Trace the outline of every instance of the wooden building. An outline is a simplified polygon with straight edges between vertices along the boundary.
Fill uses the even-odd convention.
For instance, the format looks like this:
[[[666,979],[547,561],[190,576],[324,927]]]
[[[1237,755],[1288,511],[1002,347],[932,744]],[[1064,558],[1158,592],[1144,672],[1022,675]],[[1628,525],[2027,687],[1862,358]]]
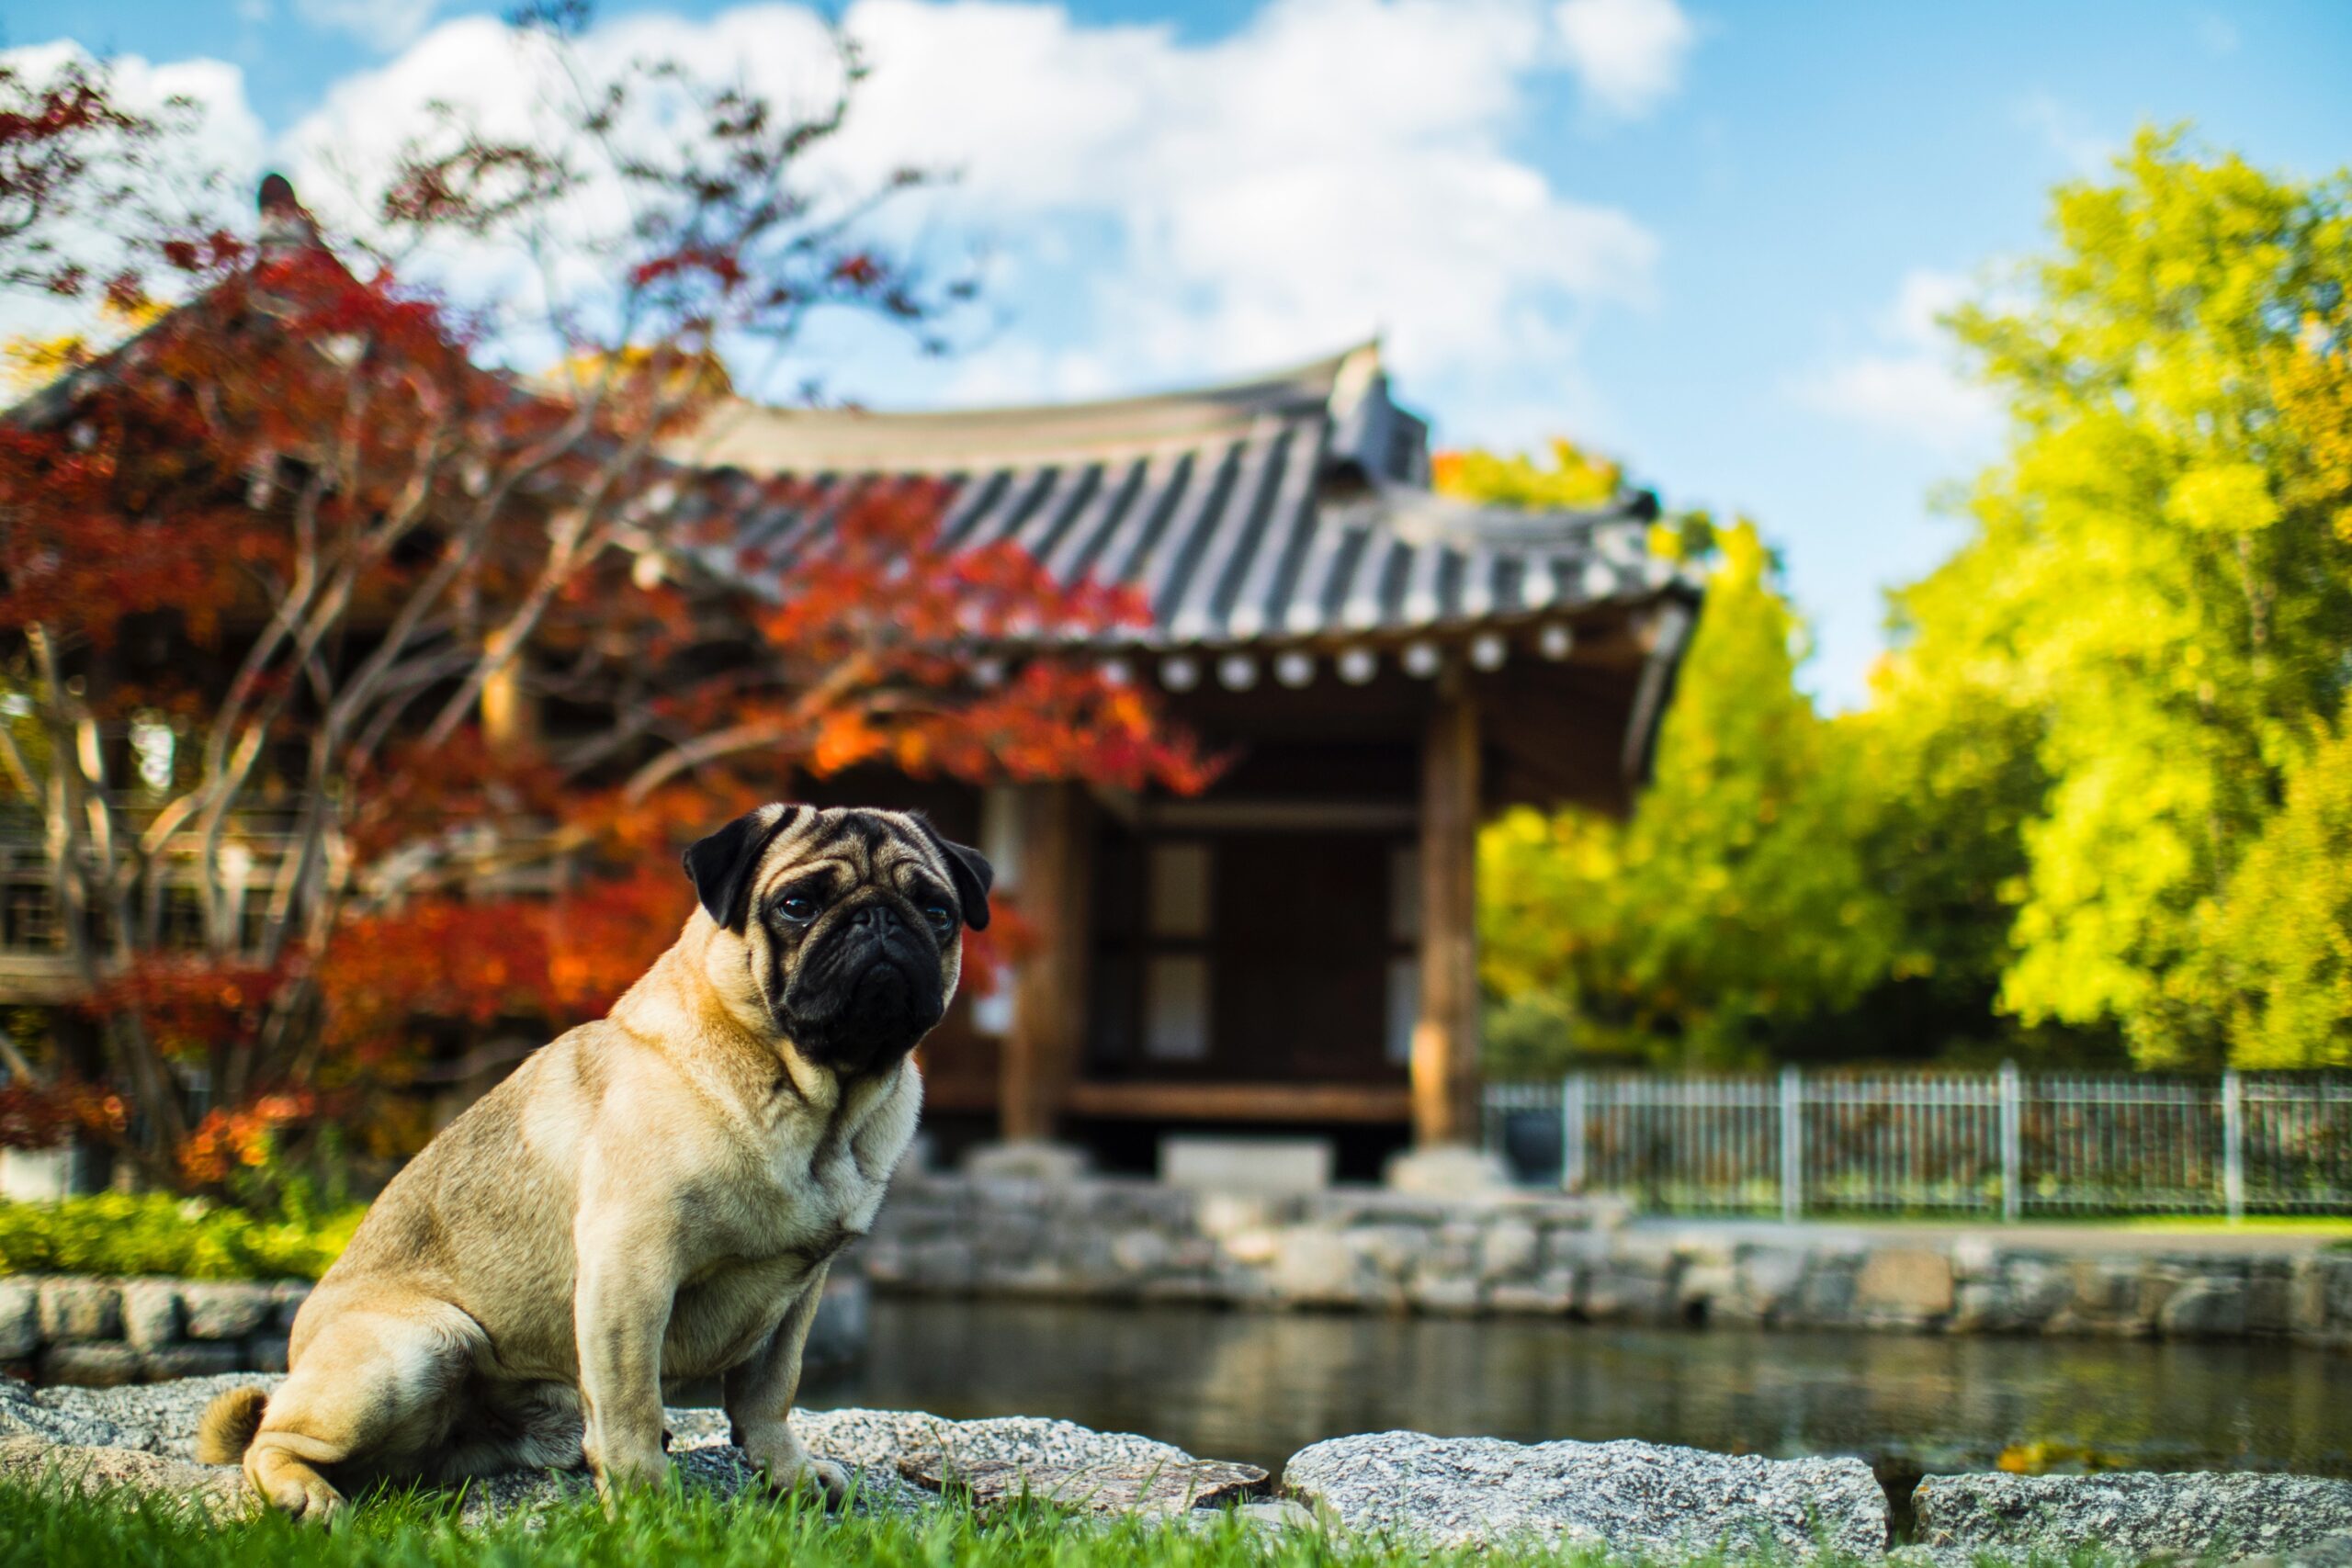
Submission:
[[[985,790],[868,774],[829,781],[823,797],[924,806],[945,829],[979,840],[1042,941],[1003,995],[964,998],[925,1050],[933,1126],[968,1137],[1076,1137],[1107,1152],[1145,1150],[1166,1129],[1235,1124],[1313,1130],[1357,1151],[1355,1168],[1408,1137],[1428,1145],[1476,1137],[1478,1033],[1474,848],[1480,818],[1511,802],[1624,809],[1638,786],[1699,600],[1694,583],[1645,547],[1656,499],[1633,491],[1592,511],[1538,513],[1479,507],[1432,493],[1425,423],[1394,401],[1376,344],[1227,386],[1081,404],[923,415],[721,405],[671,457],[707,480],[680,490],[715,503],[728,540],[692,547],[703,568],[782,560],[828,524],[828,502],[872,479],[922,474],[945,482],[947,544],[1017,541],[1054,573],[1133,586],[1150,605],[1149,627],[1095,646],[1094,655],[1165,694],[1175,716],[1232,761],[1211,790],[1188,799],[1056,784]],[[76,998],[37,822],[0,819],[0,1002],[61,1002]],[[318,243],[289,187],[276,179],[263,187],[263,250]],[[10,412],[14,419],[59,419],[82,383],[69,378]],[[157,923],[169,927],[185,893],[164,875],[147,892]],[[494,684],[483,700],[491,728],[532,726]],[[265,887],[277,840],[258,821],[246,833]],[[808,482],[786,487],[740,481],[789,475]]]
[[[1054,571],[1133,585],[1149,600],[1150,629],[1099,650],[1234,761],[1205,795],[1182,799],[1056,785],[967,792],[861,777],[825,793],[921,802],[946,827],[977,835],[1045,940],[1005,995],[964,1004],[926,1049],[933,1122],[1010,1138],[1068,1137],[1128,1156],[1168,1129],[1240,1123],[1336,1135],[1361,1165],[1409,1135],[1422,1145],[1476,1140],[1479,1008],[1475,924],[1475,829],[1482,817],[1511,802],[1623,809],[1639,784],[1699,599],[1692,582],[1645,547],[1656,499],[1636,491],[1596,511],[1534,513],[1468,505],[1430,491],[1426,424],[1394,402],[1375,344],[1284,372],[1188,392],[1090,403],[932,415],[723,408],[693,444],[698,465],[810,480],[819,501],[793,510],[741,514],[736,545],[787,558],[795,537],[826,525],[822,498],[872,478],[923,473],[946,481],[951,542],[1019,541]]]

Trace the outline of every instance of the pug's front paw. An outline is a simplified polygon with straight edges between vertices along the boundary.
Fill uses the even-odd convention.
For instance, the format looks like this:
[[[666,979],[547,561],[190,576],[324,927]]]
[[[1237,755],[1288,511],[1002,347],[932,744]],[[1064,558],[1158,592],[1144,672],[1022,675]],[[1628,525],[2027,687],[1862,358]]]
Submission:
[[[838,1507],[846,1502],[852,1483],[848,1471],[839,1462],[811,1457],[803,1460],[796,1475],[786,1481],[777,1472],[769,1472],[770,1484],[784,1493],[805,1492],[814,1495],[828,1507]]]
[[[742,1445],[772,1490],[783,1495],[802,1493],[813,1495],[829,1506],[838,1506],[846,1499],[851,1486],[848,1470],[835,1461],[815,1458],[787,1431],[779,1438],[749,1442]]]

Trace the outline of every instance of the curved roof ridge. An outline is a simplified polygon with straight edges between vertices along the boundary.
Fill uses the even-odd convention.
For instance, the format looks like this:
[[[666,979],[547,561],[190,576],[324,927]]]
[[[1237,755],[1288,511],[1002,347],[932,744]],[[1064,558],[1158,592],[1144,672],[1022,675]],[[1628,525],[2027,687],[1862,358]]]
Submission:
[[[951,411],[889,412],[848,409],[784,410],[734,399],[712,412],[696,432],[671,445],[671,457],[700,466],[738,468],[756,473],[870,470],[935,472],[1070,458],[1091,460],[1241,437],[1269,423],[1320,414],[1330,408],[1345,373],[1377,354],[1377,344],[1365,344],[1288,367],[1218,383],[1107,400]]]
[[[1656,495],[1645,490],[1623,489],[1604,502],[1579,507],[1521,508],[1478,502],[1409,485],[1382,481],[1352,506],[1378,514],[1386,526],[1411,545],[1440,544],[1460,548],[1531,548],[1590,543],[1597,531],[1614,527],[1642,531],[1659,515]]]

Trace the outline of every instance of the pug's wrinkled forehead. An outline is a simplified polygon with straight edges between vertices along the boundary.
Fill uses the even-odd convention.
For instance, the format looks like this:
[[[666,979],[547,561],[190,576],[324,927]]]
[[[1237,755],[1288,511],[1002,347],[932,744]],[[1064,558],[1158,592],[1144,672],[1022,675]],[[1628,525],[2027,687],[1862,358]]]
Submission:
[[[929,876],[953,894],[962,923],[978,931],[989,922],[988,895],[993,880],[992,867],[976,850],[946,840],[920,815],[857,807],[821,808],[777,803],[747,813],[689,848],[683,862],[703,908],[721,928],[741,934],[751,908],[782,885],[829,872],[845,886],[866,884],[895,886],[910,871]]]

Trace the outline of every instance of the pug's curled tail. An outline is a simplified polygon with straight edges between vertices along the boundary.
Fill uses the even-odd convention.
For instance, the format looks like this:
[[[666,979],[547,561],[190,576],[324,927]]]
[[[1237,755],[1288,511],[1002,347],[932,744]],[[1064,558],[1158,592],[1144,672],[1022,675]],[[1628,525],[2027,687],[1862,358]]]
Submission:
[[[239,1464],[264,1420],[267,1398],[266,1392],[258,1387],[248,1386],[225,1391],[210,1402],[199,1422],[195,1445],[198,1461],[209,1464]]]

